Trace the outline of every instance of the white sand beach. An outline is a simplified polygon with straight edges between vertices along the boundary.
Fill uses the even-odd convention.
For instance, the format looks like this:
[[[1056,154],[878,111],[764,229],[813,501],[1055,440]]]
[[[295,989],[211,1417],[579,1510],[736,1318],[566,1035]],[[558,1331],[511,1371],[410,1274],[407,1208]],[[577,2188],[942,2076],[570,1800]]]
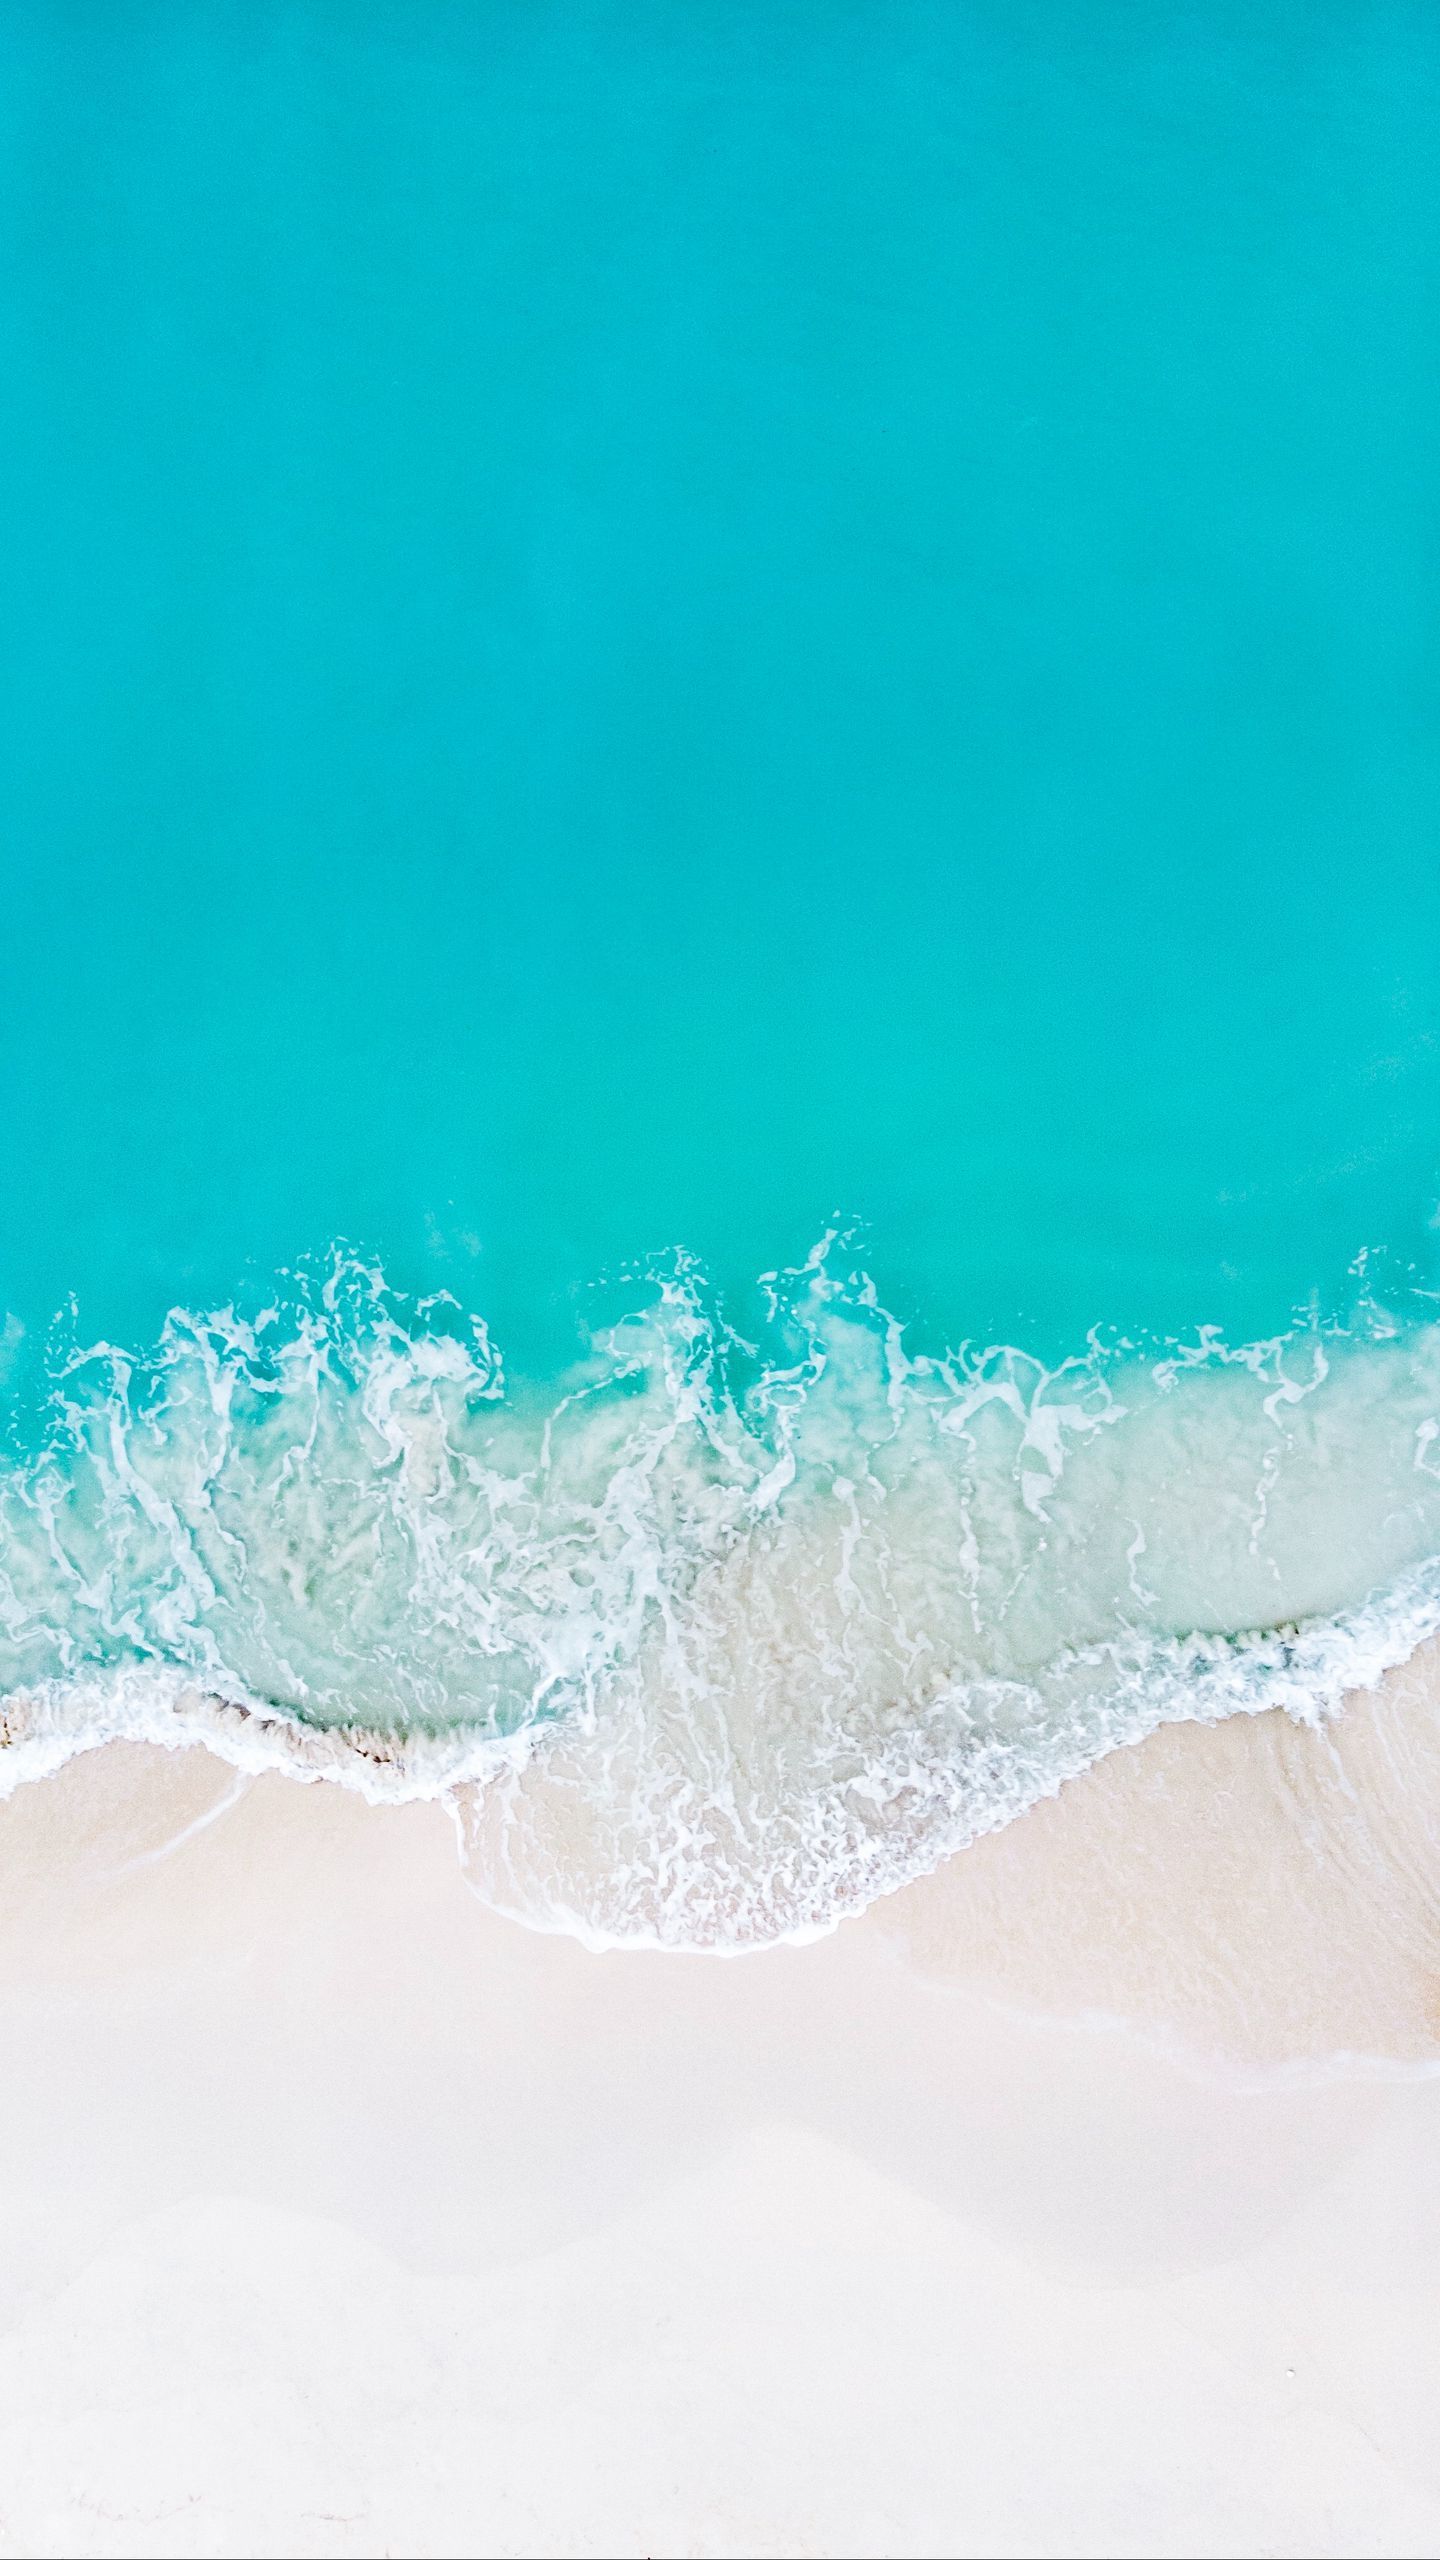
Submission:
[[[468,1887],[440,1806],[370,1807],[333,1785],[241,1779],[202,1749],[95,1751],[0,1807],[0,2024],[7,2168],[0,2232],[0,2554],[1426,2554],[1440,2550],[1440,2329],[1433,2312],[1440,2219],[1440,1973],[1434,1940],[1438,1762],[1431,1663],[1417,1662],[1320,1736],[1271,1717],[1162,1732],[820,1944],[737,1958],[591,1954],[489,1914]]]

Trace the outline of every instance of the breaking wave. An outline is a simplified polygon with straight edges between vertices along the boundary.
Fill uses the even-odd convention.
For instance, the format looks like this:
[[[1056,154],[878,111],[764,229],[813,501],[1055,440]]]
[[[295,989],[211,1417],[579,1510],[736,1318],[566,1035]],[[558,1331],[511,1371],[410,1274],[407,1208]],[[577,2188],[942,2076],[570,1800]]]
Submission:
[[[174,1313],[148,1356],[73,1345],[52,1360],[38,1421],[0,1466],[0,1792],[112,1737],[206,1742],[240,1766],[339,1779],[373,1796],[441,1795],[453,1810],[470,1879],[497,1908],[596,1942],[733,1949],[822,1931],[1163,1722],[1280,1708],[1314,1720],[1440,1628],[1440,1327],[1365,1307],[1345,1326],[1306,1319],[1275,1339],[1233,1348],[1211,1333],[1155,1351],[1098,1342],[1051,1367],[1011,1346],[921,1357],[834,1236],[798,1270],[769,1276],[763,1339],[743,1342],[683,1257],[650,1272],[634,1303],[560,1382],[509,1384],[485,1325],[446,1296],[405,1300],[365,1261],[342,1253],[257,1315]]]

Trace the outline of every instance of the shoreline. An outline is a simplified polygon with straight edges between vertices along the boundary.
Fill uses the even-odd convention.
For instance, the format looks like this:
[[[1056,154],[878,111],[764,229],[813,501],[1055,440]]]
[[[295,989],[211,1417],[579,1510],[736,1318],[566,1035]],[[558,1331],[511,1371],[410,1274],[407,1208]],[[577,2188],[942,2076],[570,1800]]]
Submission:
[[[593,1754],[590,1721],[533,1726],[501,1739],[462,1728],[422,1732],[308,1724],[274,1706],[212,1694],[181,1672],[145,1663],[13,1695],[0,1710],[0,1805],[82,1759],[113,1749],[202,1750],[250,1779],[268,1774],[341,1788],[373,1806],[438,1801],[453,1818],[461,1857],[486,1902],[538,1931],[572,1936],[590,1949],[738,1955],[813,1943],[865,1913],[919,1894],[960,1862],[994,1861],[993,1844],[1060,1804],[1095,1802],[1091,1780],[1130,1796],[1124,1772],[1157,1764],[1175,1733],[1216,1734],[1233,1726],[1327,1737],[1340,1755],[1400,1698],[1412,1702],[1406,1751],[1421,1758],[1425,1877],[1440,1877],[1440,1778],[1429,1730],[1440,1732],[1440,1634],[1430,1631],[1437,1602],[1422,1574],[1334,1619],[1232,1639],[1192,1639],[1172,1647],[1177,1663],[1152,1672],[1158,1698],[1149,1719],[1100,1748],[1052,1736],[1053,1769],[1037,1769],[1029,1741],[1017,1741],[997,1779],[993,1744],[970,1799],[964,1762],[947,1777],[917,1733],[909,1772],[928,1792],[960,1790],[950,1821],[923,1813],[914,1840],[876,1831],[869,1870],[791,1880],[786,1891],[822,1905],[817,1917],[782,1919],[747,1918],[730,1933],[665,1915],[663,1903],[631,1909],[612,1884],[622,1847],[664,1864],[673,1844],[633,1837],[634,1808],[589,1785]],[[681,1786],[692,1799],[706,1738],[676,1726],[652,1735],[645,1695],[621,1701],[604,1749],[629,1773],[638,1802],[643,1785]],[[1227,1782],[1242,1743],[1178,1745]],[[1141,1787],[1133,1801],[1144,1824],[1166,1791]],[[860,1793],[877,1780],[906,1790],[877,1764]],[[1188,1686],[1183,1667],[1190,1652],[1199,1655],[1198,1677]],[[1299,1744],[1301,1760],[1320,1768],[1318,1752]],[[723,1715],[708,1742],[725,1748]],[[1272,1786],[1285,1753],[1270,1749]],[[1342,1693],[1331,1683],[1345,1664],[1350,1674]],[[1408,1816],[1391,1803],[1391,1824]],[[1432,1944],[1440,1972],[1440,1928]]]

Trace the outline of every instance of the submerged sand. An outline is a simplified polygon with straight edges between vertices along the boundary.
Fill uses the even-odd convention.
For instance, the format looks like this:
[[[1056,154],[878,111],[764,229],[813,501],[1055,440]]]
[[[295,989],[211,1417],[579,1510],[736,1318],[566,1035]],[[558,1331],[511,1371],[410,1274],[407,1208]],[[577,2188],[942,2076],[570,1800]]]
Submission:
[[[241,1778],[207,1753],[114,1745],[0,1807],[0,2029],[7,2172],[0,2222],[0,2553],[1380,2553],[1440,2551],[1440,2076],[1435,1670],[1425,1657],[1317,1734],[1273,1716],[1161,1732],[821,1943],[732,1960],[592,1953],[499,1920],[469,1890],[439,1805],[370,1807],[333,1786]]]

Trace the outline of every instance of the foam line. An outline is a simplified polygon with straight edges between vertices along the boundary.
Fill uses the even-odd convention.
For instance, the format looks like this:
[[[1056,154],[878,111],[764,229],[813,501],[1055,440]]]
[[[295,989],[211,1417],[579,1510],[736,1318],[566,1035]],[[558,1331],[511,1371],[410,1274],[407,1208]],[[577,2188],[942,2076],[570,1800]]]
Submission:
[[[0,1473],[0,1791],[116,1735],[174,1744],[203,1739],[240,1769],[336,1779],[374,1797],[435,1794],[452,1803],[476,1888],[523,1918],[603,1942],[732,1948],[816,1933],[1165,1721],[1281,1708],[1313,1720],[1440,1628],[1440,1328],[1369,1313],[1236,1347],[1211,1334],[1150,1354],[1098,1344],[1050,1368],[1014,1347],[914,1356],[866,1277],[828,1237],[799,1270],[772,1276],[766,1340],[740,1345],[683,1259],[651,1271],[632,1308],[551,1388],[511,1389],[484,1324],[449,1301],[404,1302],[373,1267],[343,1255],[256,1317],[176,1311],[149,1355],[74,1346],[57,1360],[39,1430]]]

